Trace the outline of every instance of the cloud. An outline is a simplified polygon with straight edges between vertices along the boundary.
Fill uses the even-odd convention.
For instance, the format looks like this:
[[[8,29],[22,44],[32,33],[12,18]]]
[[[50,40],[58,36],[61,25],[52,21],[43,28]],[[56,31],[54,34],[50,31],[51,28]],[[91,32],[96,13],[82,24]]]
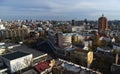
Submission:
[[[65,19],[63,18],[69,19],[76,18],[83,19],[85,18],[94,19],[92,18],[96,19],[103,13],[108,17],[110,17],[110,19],[114,19],[116,17],[117,19],[120,14],[119,11],[120,13],[120,7],[119,3],[120,1],[118,0],[23,0],[25,1],[21,0],[1,0],[0,5],[0,16],[3,17],[8,17],[6,16],[15,17],[19,16],[28,17],[40,17],[44,18],[42,17],[48,18],[46,17],[53,19],[51,18],[56,18]],[[115,16],[114,17],[114,18],[111,17]]]

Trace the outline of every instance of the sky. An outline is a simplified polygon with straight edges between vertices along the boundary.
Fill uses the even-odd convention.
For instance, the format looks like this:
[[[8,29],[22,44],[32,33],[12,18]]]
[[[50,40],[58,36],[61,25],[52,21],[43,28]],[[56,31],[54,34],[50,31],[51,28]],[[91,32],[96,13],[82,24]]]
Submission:
[[[96,20],[103,14],[110,20],[116,20],[120,19],[120,0],[0,0],[0,19],[6,20],[19,19],[35,19],[52,20],[65,20],[78,19],[82,20],[86,18],[87,19],[92,20]]]

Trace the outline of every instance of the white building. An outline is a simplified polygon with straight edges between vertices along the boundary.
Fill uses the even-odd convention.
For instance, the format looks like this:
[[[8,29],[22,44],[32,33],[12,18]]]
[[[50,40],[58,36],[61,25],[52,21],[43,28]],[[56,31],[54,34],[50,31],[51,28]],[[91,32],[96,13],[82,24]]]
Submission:
[[[72,45],[72,35],[67,33],[66,33],[64,34],[63,35],[63,46],[68,47]]]
[[[3,60],[8,69],[9,72],[12,73],[19,71],[25,68],[26,68],[31,65],[32,60],[33,56],[34,55],[23,52],[17,51],[15,52],[9,53],[1,56],[1,57]]]
[[[115,38],[112,38],[111,42],[114,43],[115,43]]]
[[[0,30],[5,30],[5,28],[3,24],[0,24]]]
[[[58,36],[58,46],[60,46],[62,48],[71,47],[72,45],[72,35],[74,34],[70,33],[59,33]]]
[[[0,55],[5,52],[5,47],[6,49],[5,44],[5,43],[0,43]]]
[[[73,26],[72,28],[72,32],[79,32],[85,30],[85,26]]]
[[[86,41],[82,42],[84,43],[84,48],[83,49],[85,50],[89,50],[89,47],[88,49],[89,45],[92,46],[92,40],[88,40],[90,41]]]
[[[73,43],[79,43],[79,42],[84,40],[84,38],[81,34],[77,34],[77,33],[73,35],[72,38]]]

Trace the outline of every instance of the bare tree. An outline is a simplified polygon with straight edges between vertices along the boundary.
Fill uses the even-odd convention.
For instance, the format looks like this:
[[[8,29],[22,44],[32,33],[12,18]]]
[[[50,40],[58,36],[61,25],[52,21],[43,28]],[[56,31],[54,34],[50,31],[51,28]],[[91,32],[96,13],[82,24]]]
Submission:
[[[31,65],[32,59],[29,57],[28,57],[24,59],[24,64],[27,66]]]
[[[115,60],[115,64],[119,63],[118,62],[119,57],[119,53],[118,49],[114,49],[113,52],[115,55],[116,53]]]
[[[16,72],[17,74],[21,74],[21,68],[24,66],[19,62],[18,62],[13,66],[12,71],[12,72]]]

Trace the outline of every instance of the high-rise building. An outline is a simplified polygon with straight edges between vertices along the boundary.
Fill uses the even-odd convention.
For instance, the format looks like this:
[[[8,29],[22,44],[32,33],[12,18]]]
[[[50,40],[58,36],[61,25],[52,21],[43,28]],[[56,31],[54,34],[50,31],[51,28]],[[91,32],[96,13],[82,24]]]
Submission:
[[[73,26],[77,25],[75,24],[75,20],[72,20],[72,26]]]
[[[84,19],[84,23],[87,24],[88,24],[88,23],[87,19]]]
[[[105,30],[108,30],[108,21],[106,17],[105,18],[103,14],[101,15],[103,16],[98,19],[98,33],[100,34],[105,32]]]

